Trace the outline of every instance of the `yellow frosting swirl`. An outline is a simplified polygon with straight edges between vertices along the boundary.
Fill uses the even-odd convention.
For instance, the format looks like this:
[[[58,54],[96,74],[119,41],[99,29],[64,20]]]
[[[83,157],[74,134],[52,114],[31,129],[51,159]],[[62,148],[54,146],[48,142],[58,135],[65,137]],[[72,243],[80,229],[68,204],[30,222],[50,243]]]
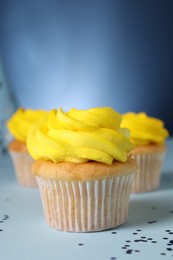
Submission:
[[[67,112],[63,112],[61,108],[49,112],[48,119],[33,124],[29,131],[27,141],[27,146],[31,156],[35,159],[42,159],[51,160],[54,162],[63,162],[61,161],[80,163],[92,160],[108,164],[112,163],[114,159],[123,162],[127,161],[127,153],[135,147],[129,139],[129,133],[128,129],[119,128],[122,120],[122,116],[111,108],[107,107],[103,108],[94,108],[86,110],[78,110],[73,108]]]
[[[12,116],[8,121],[7,124],[8,129],[12,135],[15,139],[24,142],[26,142],[27,134],[29,129],[32,124],[38,120],[47,116],[48,112],[47,112],[43,110],[36,110],[19,108]]]
[[[167,130],[167,129],[164,128],[164,122],[161,120],[153,117],[149,117],[145,112],[138,113],[129,112],[123,115],[123,120],[121,126],[122,127],[126,127],[130,130],[131,134],[131,139],[135,145],[139,146],[140,145],[146,145],[152,143],[160,144],[164,143],[169,134]]]

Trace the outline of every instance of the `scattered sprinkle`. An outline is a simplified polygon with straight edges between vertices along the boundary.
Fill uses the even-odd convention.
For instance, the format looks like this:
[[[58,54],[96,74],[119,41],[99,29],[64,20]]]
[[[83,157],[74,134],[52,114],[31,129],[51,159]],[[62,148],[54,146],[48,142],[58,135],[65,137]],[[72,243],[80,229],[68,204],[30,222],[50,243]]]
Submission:
[[[125,252],[128,254],[132,254],[133,249],[132,251],[132,249],[129,249]]]
[[[153,224],[158,222],[155,220],[151,221],[146,222],[149,224]]]
[[[172,251],[173,249],[171,248],[165,248],[169,251]]]
[[[141,239],[138,239],[134,240],[134,242],[147,242],[147,240]]]

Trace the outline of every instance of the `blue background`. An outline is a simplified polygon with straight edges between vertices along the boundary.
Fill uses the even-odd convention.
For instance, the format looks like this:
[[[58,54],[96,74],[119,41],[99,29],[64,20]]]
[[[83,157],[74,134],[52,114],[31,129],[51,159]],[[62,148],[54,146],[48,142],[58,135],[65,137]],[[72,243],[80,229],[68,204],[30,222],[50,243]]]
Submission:
[[[173,0],[158,1],[150,0],[143,1],[133,0],[113,0],[71,1],[64,0],[60,1],[50,0],[0,0],[0,53],[7,78],[19,105],[25,107],[52,109],[61,106],[66,110],[72,107],[83,109],[98,106],[111,106],[121,113],[129,111],[145,111],[150,115],[163,119],[171,134],[173,130],[172,110],[173,106],[172,90],[173,80]]]

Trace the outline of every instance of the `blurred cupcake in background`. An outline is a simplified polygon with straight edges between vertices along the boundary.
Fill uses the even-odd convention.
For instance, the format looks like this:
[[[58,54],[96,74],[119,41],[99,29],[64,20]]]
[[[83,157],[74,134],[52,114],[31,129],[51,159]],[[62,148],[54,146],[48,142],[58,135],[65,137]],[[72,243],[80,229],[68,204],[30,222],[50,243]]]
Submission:
[[[55,229],[74,232],[88,232],[102,230],[116,227],[126,222],[128,217],[129,197],[136,169],[136,161],[127,155],[135,147],[129,139],[129,130],[120,128],[120,124],[122,119],[121,115],[111,108],[106,107],[104,108],[95,108],[84,110],[70,109],[67,113],[60,109],[50,111],[48,118],[45,122],[37,122],[31,126],[28,135],[27,142],[27,146],[30,153],[35,160],[33,167],[33,172],[36,176],[42,200],[45,219],[49,226]]]
[[[164,122],[160,119],[148,116],[145,112],[138,113],[130,112],[123,114],[123,119],[121,127],[126,127],[130,130],[131,134],[131,141],[137,146],[131,153],[133,157],[137,162],[138,166],[138,171],[135,177],[135,181],[133,183],[132,192],[142,192],[151,191],[157,189],[160,185],[161,174],[162,166],[166,150],[166,146],[165,141],[169,134],[167,130],[164,126]]]
[[[33,162],[33,158],[29,155],[26,144],[26,140],[28,131],[31,125],[38,120],[45,118],[46,118],[47,114],[47,112],[42,110],[37,110],[18,108],[17,110],[7,122],[7,127],[9,131],[9,132],[12,136],[13,140],[9,143],[8,147],[8,151],[12,159],[17,179],[19,184],[23,186],[30,187],[37,187],[37,183],[35,177],[31,172],[31,166]]]

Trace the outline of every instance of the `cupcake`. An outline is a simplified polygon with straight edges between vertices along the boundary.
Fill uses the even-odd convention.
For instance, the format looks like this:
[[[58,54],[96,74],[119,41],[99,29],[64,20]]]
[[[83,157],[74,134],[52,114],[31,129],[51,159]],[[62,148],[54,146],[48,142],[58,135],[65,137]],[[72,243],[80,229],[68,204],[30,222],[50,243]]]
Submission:
[[[129,198],[132,183],[136,169],[136,161],[127,155],[135,147],[129,139],[129,131],[120,127],[122,116],[111,108],[106,107],[84,110],[70,109],[67,113],[60,109],[50,111],[46,122],[38,122],[32,125],[28,133],[27,142],[28,151],[35,160],[32,167],[33,174],[36,176],[41,196],[45,220],[50,227],[60,230],[74,232],[89,232],[103,230],[113,228],[126,222],[128,216]]]
[[[33,159],[28,152],[26,144],[26,139],[28,131],[30,127],[33,123],[41,118],[47,117],[46,116],[47,112],[40,110],[32,110],[30,109],[26,110],[22,108],[19,108],[12,116],[7,123],[7,127],[9,131],[13,137],[13,140],[9,143],[8,147],[8,151],[12,159],[15,170],[16,177],[19,184],[23,186],[32,187],[37,187],[37,183],[35,177],[31,172],[31,166],[33,162]]]
[[[165,141],[169,134],[167,130],[165,129],[163,121],[159,119],[148,116],[146,113],[134,113],[130,112],[123,115],[123,119],[121,127],[126,127],[130,130],[131,134],[131,140],[136,146],[131,153],[132,157],[137,161],[138,166],[138,170],[134,181],[132,187],[132,192],[144,192],[151,191],[156,189],[160,186],[161,172],[163,162],[166,150]]]

